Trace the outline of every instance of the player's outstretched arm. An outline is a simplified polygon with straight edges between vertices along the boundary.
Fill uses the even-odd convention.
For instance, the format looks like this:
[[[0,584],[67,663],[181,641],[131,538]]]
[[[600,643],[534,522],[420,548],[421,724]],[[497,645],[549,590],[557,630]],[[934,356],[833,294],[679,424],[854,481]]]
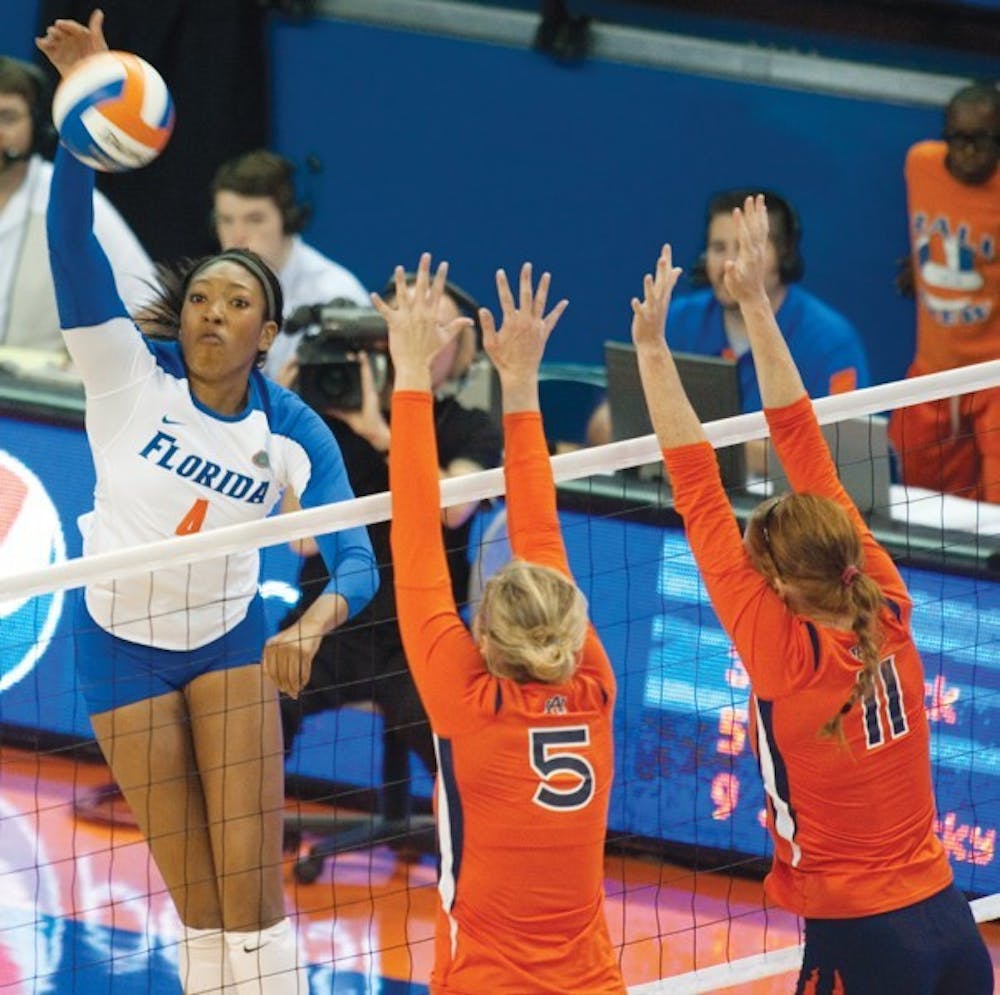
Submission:
[[[746,326],[755,363],[762,401],[765,408],[785,407],[799,399],[805,392],[804,384],[779,328],[764,285],[765,263],[769,229],[766,205],[763,195],[746,198],[743,208],[734,208],[733,215],[738,231],[739,247],[736,259],[726,261],[724,276],[726,289],[739,304]]]
[[[112,317],[128,315],[119,295],[110,264],[94,233],[93,171],[60,147],[57,152],[51,192],[47,212],[47,232],[50,257],[61,327],[65,329],[96,325]],[[58,19],[49,26],[44,35],[36,39],[36,44],[63,77],[82,60],[108,48],[103,32],[103,12],[95,9],[86,26],[72,20]],[[86,377],[86,362],[67,341],[78,370]]]
[[[636,351],[645,400],[660,447],[665,450],[703,441],[705,437],[701,424],[685,392],[665,336],[666,318],[672,293],[682,270],[672,265],[672,249],[668,244],[663,246],[653,274],[646,274],[643,283],[643,299],[633,298],[631,304],[633,315],[631,331]]]
[[[501,327],[497,330],[492,314],[486,308],[480,311],[485,350],[496,368],[501,387],[504,418],[505,459],[504,464],[507,498],[508,532],[514,555],[550,567],[569,575],[569,567],[559,525],[553,476],[540,411],[538,382],[540,365],[547,340],[569,302],[562,300],[546,314],[550,277],[544,273],[534,289],[531,263],[524,263],[520,272],[517,302],[503,270],[497,272],[497,288],[502,317]]]
[[[387,321],[390,353],[395,371],[392,400],[392,443],[389,453],[390,492],[392,496],[391,547],[398,618],[406,656],[434,728],[445,727],[455,690],[468,677],[481,671],[482,663],[455,606],[441,530],[439,466],[434,424],[430,364],[434,356],[470,321],[459,318],[445,326],[438,323],[438,306],[444,289],[447,265],[441,263],[432,279],[430,255],[422,254],[413,287],[407,287],[402,266],[395,269],[396,297],[389,303],[373,293],[372,302]]]

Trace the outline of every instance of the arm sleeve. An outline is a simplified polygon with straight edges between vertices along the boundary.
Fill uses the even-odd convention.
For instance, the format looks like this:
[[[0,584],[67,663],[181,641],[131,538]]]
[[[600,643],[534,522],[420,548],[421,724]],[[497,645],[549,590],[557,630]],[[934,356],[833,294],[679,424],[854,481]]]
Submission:
[[[94,172],[60,146],[56,155],[47,214],[47,232],[51,265],[61,328],[66,329],[98,325],[112,318],[129,316],[117,290],[112,269],[93,229],[94,215]]]
[[[720,478],[716,456],[709,442],[700,442],[663,451],[673,488],[676,508],[683,518],[687,537],[715,612],[734,644],[751,679],[755,695],[770,701],[807,684],[815,671],[818,658],[815,627],[792,613],[750,562]]]
[[[434,731],[445,736],[465,710],[456,708],[459,699],[467,694],[475,678],[483,676],[484,670],[481,655],[456,610],[444,548],[439,511],[440,486],[431,394],[417,391],[397,391],[393,393],[391,419],[393,434],[389,465],[393,511],[390,532],[398,620],[406,656]]]
[[[861,539],[865,558],[864,569],[882,588],[885,597],[898,605],[907,614],[911,603],[904,583],[891,558],[876,540],[840,481],[835,464],[818,424],[809,397],[802,397],[791,405],[765,411],[775,449],[794,491],[811,493],[834,501],[843,507],[851,519]]]
[[[506,454],[504,468],[507,499],[507,523],[512,552],[517,557],[553,568],[568,576],[571,574],[558,519],[555,487],[540,412],[518,412],[504,417],[504,430]]]
[[[357,614],[371,600],[378,588],[378,571],[368,532],[364,525],[315,537],[329,576],[329,581],[321,594],[340,594],[347,602],[350,616]],[[301,419],[296,433],[306,453],[310,470],[307,482],[298,494],[303,508],[350,500],[354,497],[342,455],[335,439],[319,416],[303,405]]]
[[[529,411],[505,415],[504,431],[506,453],[504,467],[507,498],[507,523],[512,552],[516,557],[553,568],[572,578],[558,517],[555,486],[540,412]],[[615,685],[613,669],[594,628],[590,624],[581,661],[581,670],[595,675],[604,689],[613,696]]]

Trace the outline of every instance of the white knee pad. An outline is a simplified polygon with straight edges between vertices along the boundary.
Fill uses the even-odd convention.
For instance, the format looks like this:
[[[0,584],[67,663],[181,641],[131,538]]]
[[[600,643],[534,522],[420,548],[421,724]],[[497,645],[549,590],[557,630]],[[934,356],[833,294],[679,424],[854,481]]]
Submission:
[[[180,981],[184,995],[207,995],[211,993],[225,993],[231,990],[232,982],[227,946],[221,929],[199,929],[183,926],[178,949],[178,965]]]
[[[309,989],[305,969],[299,965],[296,937],[289,919],[285,918],[266,930],[246,932],[226,931],[224,935],[234,984],[233,995],[308,995]]]

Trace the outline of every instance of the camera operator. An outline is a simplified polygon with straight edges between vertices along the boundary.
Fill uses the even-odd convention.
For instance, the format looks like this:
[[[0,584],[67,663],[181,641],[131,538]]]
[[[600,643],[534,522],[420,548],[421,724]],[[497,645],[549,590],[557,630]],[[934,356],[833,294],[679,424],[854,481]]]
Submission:
[[[385,724],[419,756],[432,776],[437,766],[427,720],[407,666],[397,624],[389,541],[389,522],[381,522],[368,527],[380,573],[379,592],[365,610],[321,643],[309,683],[297,700],[282,699],[282,718],[287,752],[305,716],[359,701],[374,701],[382,712]],[[298,349],[298,391],[323,417],[338,440],[353,490],[357,496],[388,491],[387,455],[391,441],[388,407],[390,376],[385,325],[374,310],[319,308],[320,329],[306,334]],[[470,316],[477,325],[461,333],[439,356],[432,372],[435,395],[434,413],[442,479],[498,466],[503,446],[499,425],[483,410],[466,408],[453,396],[478,352],[478,304],[459,288],[449,283],[441,302],[441,322],[447,323],[459,316]],[[456,603],[462,606],[467,600],[470,567],[467,554],[471,521],[479,502],[443,509],[442,522]],[[325,568],[311,539],[294,544],[305,558],[300,575],[301,599],[291,618],[304,611],[325,585]],[[409,785],[405,783],[383,787],[382,816],[388,820],[403,820],[408,813]],[[381,294],[388,301],[395,293],[391,284]]]

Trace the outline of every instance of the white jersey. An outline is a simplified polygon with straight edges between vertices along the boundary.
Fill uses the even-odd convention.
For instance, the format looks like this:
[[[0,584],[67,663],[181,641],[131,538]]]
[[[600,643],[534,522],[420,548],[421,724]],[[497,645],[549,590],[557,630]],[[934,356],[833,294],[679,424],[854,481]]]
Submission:
[[[241,414],[227,418],[203,407],[191,393],[179,343],[147,341],[126,315],[97,240],[80,238],[73,184],[78,182],[77,165],[60,165],[71,178],[54,198],[49,220],[52,260],[65,342],[86,389],[86,429],[96,469],[95,509],[80,520],[87,556],[192,532],[265,518],[288,485],[307,507],[353,497],[339,448],[323,421],[295,395],[254,372],[250,375],[247,405]],[[169,650],[194,649],[220,637],[244,618],[258,584],[259,554],[252,550],[87,587],[85,603],[95,621],[116,637]],[[376,586],[374,560],[365,528],[357,528],[321,538],[320,547],[333,579],[328,588],[345,596],[352,614],[368,602]]]

